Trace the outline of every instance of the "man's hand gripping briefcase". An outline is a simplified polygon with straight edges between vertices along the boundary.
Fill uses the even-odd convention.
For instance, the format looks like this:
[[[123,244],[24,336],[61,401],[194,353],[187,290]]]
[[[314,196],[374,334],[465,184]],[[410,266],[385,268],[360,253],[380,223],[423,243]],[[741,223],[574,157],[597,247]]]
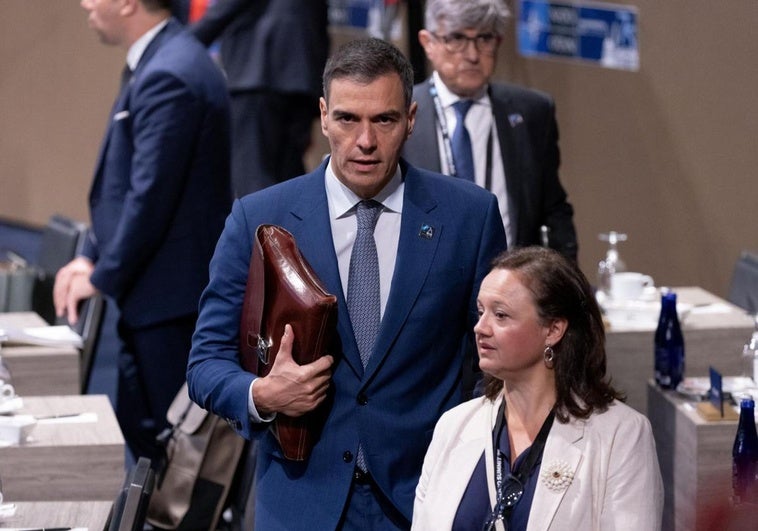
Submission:
[[[290,323],[294,333],[293,358],[299,364],[309,363],[328,353],[336,340],[337,298],[326,291],[314,271],[301,254],[292,235],[283,228],[273,225],[261,225],[256,231],[244,300],[240,330],[240,355],[243,368],[262,377],[269,373],[279,348],[285,324]],[[278,413],[271,428],[286,458],[299,461],[307,459],[323,425],[325,411],[322,404],[319,408],[295,419]]]

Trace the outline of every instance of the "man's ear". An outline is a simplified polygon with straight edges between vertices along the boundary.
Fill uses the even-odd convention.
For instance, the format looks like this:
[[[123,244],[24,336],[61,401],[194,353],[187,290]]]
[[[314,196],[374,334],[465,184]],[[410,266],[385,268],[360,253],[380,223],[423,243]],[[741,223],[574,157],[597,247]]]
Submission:
[[[121,5],[119,11],[120,15],[125,16],[130,16],[134,14],[139,8],[140,0],[118,0]]]
[[[428,30],[423,29],[418,32],[418,40],[421,45],[426,51],[428,46],[429,46],[433,37]]]
[[[327,126],[328,110],[327,103],[324,97],[320,97],[319,102],[320,113],[320,117],[322,133],[326,136],[328,128]]]
[[[413,101],[409,109],[407,129],[406,138],[412,134],[415,124],[416,111],[418,106],[416,101]]]

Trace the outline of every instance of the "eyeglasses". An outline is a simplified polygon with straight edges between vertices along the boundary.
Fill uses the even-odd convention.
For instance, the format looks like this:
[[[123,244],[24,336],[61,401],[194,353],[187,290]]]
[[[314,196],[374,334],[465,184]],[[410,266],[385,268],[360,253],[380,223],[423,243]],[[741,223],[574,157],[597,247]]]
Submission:
[[[439,35],[433,32],[431,33],[436,39],[441,41],[448,52],[453,53],[459,53],[464,51],[468,46],[469,42],[473,42],[477,50],[481,53],[493,54],[500,41],[499,37],[492,33],[484,33],[471,37],[458,32],[453,32],[446,35]]]
[[[482,531],[493,531],[497,521],[503,521],[507,530],[507,514],[519,501],[524,493],[524,488],[521,482],[513,475],[509,475],[506,479],[503,488],[503,495],[485,521],[483,526]]]

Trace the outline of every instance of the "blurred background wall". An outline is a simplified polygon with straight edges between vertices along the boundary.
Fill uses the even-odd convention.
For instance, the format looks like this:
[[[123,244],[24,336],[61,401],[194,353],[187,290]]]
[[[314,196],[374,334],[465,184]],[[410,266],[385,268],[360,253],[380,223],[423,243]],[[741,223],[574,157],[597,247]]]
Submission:
[[[562,180],[575,207],[582,269],[594,281],[597,261],[603,257],[606,245],[598,240],[598,233],[615,230],[627,233],[630,239],[619,248],[630,269],[652,274],[658,285],[699,285],[722,296],[726,295],[732,270],[741,249],[758,249],[758,110],[755,93],[758,88],[758,45],[752,25],[758,18],[758,2],[750,0],[711,1],[707,0],[614,2],[639,8],[640,71],[628,72],[581,64],[518,57],[512,32],[502,45],[496,79],[508,80],[548,92],[555,98],[561,135]],[[75,0],[0,0],[0,217],[42,225],[54,211],[87,221],[86,199],[96,158],[126,52],[104,46],[87,26],[86,14]],[[310,159],[314,165],[327,149],[316,126],[317,138]],[[338,30],[334,32],[335,44],[356,35]],[[403,48],[412,36],[405,35],[398,42]]]

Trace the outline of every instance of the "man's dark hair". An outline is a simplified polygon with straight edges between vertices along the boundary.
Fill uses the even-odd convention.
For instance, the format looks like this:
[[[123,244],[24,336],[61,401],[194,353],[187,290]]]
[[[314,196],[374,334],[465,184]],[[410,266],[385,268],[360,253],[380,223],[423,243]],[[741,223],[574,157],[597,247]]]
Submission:
[[[329,99],[329,88],[332,81],[336,79],[347,78],[363,83],[368,83],[381,76],[394,73],[399,76],[403,85],[406,109],[410,107],[412,101],[413,79],[413,71],[409,62],[399,49],[384,40],[373,38],[350,41],[339,48],[328,60],[323,75],[323,91],[327,104]]]

